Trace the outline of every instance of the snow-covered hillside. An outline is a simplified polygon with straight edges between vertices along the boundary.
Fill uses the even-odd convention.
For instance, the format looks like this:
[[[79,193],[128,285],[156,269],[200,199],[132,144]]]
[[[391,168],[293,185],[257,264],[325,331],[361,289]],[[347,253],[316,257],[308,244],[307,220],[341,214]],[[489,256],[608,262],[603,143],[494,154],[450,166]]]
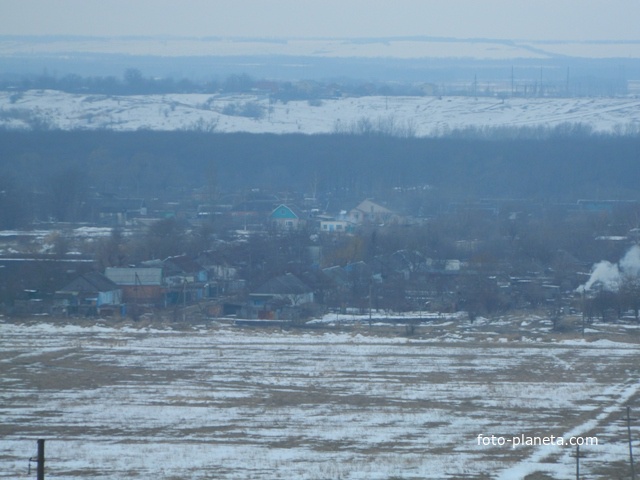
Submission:
[[[347,131],[359,126],[386,129],[418,136],[438,135],[453,129],[471,126],[554,126],[565,123],[579,123],[591,126],[596,131],[611,132],[640,127],[640,99],[631,97],[619,98],[511,98],[501,99],[493,97],[387,97],[375,96],[334,99],[317,102],[297,101],[270,103],[268,96],[250,95],[172,94],[167,95],[115,96],[70,94],[57,91],[30,91],[23,93],[0,92],[0,128],[10,129],[50,128],[67,130],[78,129],[106,129],[120,131],[131,131],[140,129],[163,130],[194,130],[226,132],[329,134],[338,130]]]

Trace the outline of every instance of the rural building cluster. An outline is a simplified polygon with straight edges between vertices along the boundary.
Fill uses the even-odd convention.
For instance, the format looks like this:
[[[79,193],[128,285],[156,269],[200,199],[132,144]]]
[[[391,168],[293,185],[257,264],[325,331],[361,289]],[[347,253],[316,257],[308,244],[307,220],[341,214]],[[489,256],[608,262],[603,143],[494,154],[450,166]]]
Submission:
[[[16,264],[30,265],[4,295],[3,312],[14,315],[35,314],[132,318],[159,315],[177,320],[196,315],[202,318],[231,318],[240,323],[261,321],[302,323],[328,313],[364,315],[383,312],[446,313],[464,311],[471,317],[512,309],[543,309],[556,320],[579,309],[590,316],[618,317],[631,310],[637,312],[636,302],[622,302],[622,295],[611,299],[610,291],[598,283],[588,293],[577,288],[586,282],[592,265],[580,262],[567,251],[554,253],[552,262],[527,261],[522,265],[504,262],[494,250],[523,241],[525,214],[502,202],[483,201],[451,205],[446,216],[425,218],[398,211],[384,202],[365,199],[354,205],[325,209],[316,198],[283,196],[256,190],[229,203],[200,203],[196,201],[155,204],[150,200],[97,196],[92,207],[97,223],[51,232],[40,242],[47,252],[30,253],[20,232],[6,233],[0,272],[9,280]],[[577,218],[594,218],[636,208],[635,202],[605,201],[580,201],[563,209]],[[635,229],[620,236],[599,236],[588,244],[604,251],[625,251],[639,239]],[[468,236],[470,218],[505,229],[499,240]],[[465,234],[442,240],[441,220],[454,217],[466,219]],[[43,288],[42,277],[30,272],[45,272],[52,279]],[[85,232],[87,238],[79,244],[77,231]],[[135,246],[145,254],[135,257]]]

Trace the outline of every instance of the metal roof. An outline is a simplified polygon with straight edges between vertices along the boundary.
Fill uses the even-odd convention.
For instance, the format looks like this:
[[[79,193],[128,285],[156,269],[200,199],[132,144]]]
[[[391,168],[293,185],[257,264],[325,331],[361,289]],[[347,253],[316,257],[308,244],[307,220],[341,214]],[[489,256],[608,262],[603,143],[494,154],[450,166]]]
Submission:
[[[106,292],[118,289],[118,287],[114,282],[98,272],[89,272],[75,279],[59,291],[64,293],[69,292]]]
[[[162,268],[142,268],[132,267],[128,268],[108,267],[105,271],[105,276],[118,285],[143,285],[147,286],[154,285],[162,285]]]
[[[290,294],[302,294],[312,292],[312,289],[305,284],[292,274],[287,274],[272,279],[266,282],[252,294],[259,295]]]

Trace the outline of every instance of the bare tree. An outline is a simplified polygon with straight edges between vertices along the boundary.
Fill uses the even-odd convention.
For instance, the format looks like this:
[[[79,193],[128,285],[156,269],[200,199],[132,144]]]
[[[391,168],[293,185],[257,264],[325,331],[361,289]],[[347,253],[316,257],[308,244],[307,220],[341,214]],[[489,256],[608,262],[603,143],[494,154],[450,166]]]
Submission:
[[[625,276],[619,291],[620,303],[625,308],[633,311],[636,322],[639,322],[640,312],[640,279],[636,276]]]
[[[125,265],[127,257],[125,240],[122,231],[119,227],[116,227],[111,230],[111,234],[108,238],[99,240],[95,253],[95,260],[98,267],[101,271],[108,267],[117,267]]]

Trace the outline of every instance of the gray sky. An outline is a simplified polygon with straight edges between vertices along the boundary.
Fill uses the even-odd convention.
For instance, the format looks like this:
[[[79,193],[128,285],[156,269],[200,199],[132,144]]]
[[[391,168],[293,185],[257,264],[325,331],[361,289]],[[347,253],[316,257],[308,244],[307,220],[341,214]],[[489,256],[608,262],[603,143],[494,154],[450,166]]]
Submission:
[[[0,0],[0,34],[21,35],[63,34],[108,36],[129,35],[299,37],[371,37],[412,35],[466,38],[474,37],[541,40],[640,40],[640,0],[174,0]]]

